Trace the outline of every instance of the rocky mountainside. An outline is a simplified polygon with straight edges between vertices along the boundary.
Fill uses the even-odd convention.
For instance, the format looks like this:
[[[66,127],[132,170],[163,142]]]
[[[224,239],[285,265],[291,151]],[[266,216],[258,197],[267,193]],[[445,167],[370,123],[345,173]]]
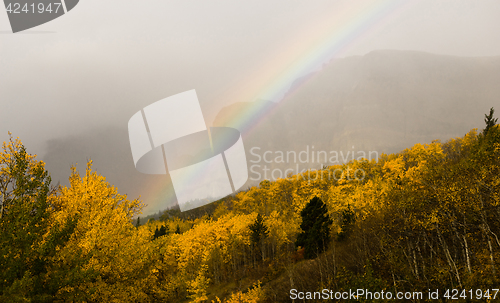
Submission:
[[[335,155],[331,151],[343,152],[344,156],[349,152],[355,151],[356,157],[374,150],[379,154],[397,152],[409,147],[416,143],[428,143],[436,139],[445,140],[463,135],[471,129],[483,127],[482,120],[492,106],[500,110],[500,57],[488,57],[464,58],[409,51],[379,50],[366,55],[333,60],[320,71],[296,81],[283,100],[278,103],[263,104],[263,101],[243,103],[239,102],[222,109],[214,122],[214,126],[240,126],[230,123],[228,117],[236,116],[257,106],[268,112],[244,135],[244,142],[250,166],[259,158],[249,151],[254,147],[261,147],[252,151],[261,155],[269,150],[268,159],[278,156],[277,151],[308,151],[325,151],[330,155]],[[291,159],[285,164],[278,160],[266,165],[273,168],[295,167],[298,161]],[[311,167],[316,169],[320,167],[324,157],[318,161],[311,161],[311,156],[308,163],[299,163],[301,168]]]

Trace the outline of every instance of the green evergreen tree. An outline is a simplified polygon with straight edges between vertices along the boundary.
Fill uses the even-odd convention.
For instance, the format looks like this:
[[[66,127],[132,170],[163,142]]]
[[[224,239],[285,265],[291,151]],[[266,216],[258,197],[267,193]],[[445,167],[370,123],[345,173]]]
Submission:
[[[267,237],[269,233],[268,228],[263,222],[263,219],[261,215],[262,214],[258,214],[255,221],[250,225],[249,226],[250,232],[251,230],[250,238],[252,243],[255,244],[260,244],[263,239]]]
[[[153,239],[156,239],[167,234],[168,229],[169,228],[164,225],[162,225],[159,230],[157,226],[154,233]]]
[[[140,225],[140,217],[137,218],[136,227],[138,228]]]
[[[253,247],[260,251],[260,255],[262,256],[262,251],[260,248],[262,245],[263,240],[268,236],[269,232],[268,228],[264,223],[261,214],[258,214],[254,223],[250,224],[249,228],[251,232],[250,237],[251,242]]]
[[[168,227],[169,226],[162,225],[159,230],[159,236],[162,236],[167,235]]]
[[[485,113],[485,119],[484,119],[486,126],[484,130],[483,129],[483,133],[486,137],[486,135],[491,128],[496,125],[498,118],[493,118],[494,110],[493,106],[490,110],[489,115],[486,115]]]
[[[328,213],[326,205],[320,198],[315,197],[309,201],[301,212],[302,222],[300,226],[302,231],[298,236],[295,245],[298,246],[304,247],[305,251],[305,258],[309,259],[317,257],[319,253],[323,252],[327,247],[330,241],[330,227],[333,222]]]

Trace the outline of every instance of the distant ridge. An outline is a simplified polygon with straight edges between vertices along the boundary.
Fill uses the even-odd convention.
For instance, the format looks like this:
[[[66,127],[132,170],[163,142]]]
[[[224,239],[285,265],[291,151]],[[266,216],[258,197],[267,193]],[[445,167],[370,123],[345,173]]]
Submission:
[[[500,57],[459,57],[433,54],[415,51],[379,50],[364,55],[333,60],[320,71],[297,79],[278,106],[268,114],[246,134],[244,143],[247,150],[257,146],[262,150],[301,151],[307,146],[315,146],[315,150],[354,150],[374,150],[384,153],[398,152],[416,143],[428,143],[435,139],[446,140],[453,137],[462,136],[472,128],[483,127],[479,122],[491,107],[500,108]],[[215,126],[224,126],[233,117],[243,115],[254,106],[253,102],[238,102],[222,109],[213,122]],[[286,167],[291,165],[272,163],[273,167]],[[316,168],[317,164],[309,166]]]

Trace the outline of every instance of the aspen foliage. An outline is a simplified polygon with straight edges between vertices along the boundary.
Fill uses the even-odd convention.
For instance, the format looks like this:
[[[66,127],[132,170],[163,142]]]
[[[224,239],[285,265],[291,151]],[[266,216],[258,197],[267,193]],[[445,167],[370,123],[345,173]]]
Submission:
[[[143,272],[144,268],[148,266],[148,245],[149,239],[143,234],[137,232],[131,222],[132,216],[139,212],[142,205],[139,200],[129,201],[126,196],[118,194],[117,189],[106,182],[105,178],[92,170],[92,161],[88,161],[83,177],[73,166],[69,181],[70,187],[61,187],[58,194],[52,197],[52,202],[56,210],[52,215],[52,224],[63,224],[69,220],[76,218],[77,222],[74,231],[65,247],[54,257],[53,262],[78,266],[90,273],[94,273],[91,278],[76,286],[69,286],[60,290],[58,294],[61,298],[72,298],[79,292],[85,293],[88,300],[104,300],[109,302],[136,299],[140,301],[147,298],[140,284],[142,279],[147,279]]]
[[[231,296],[227,299],[223,301],[222,301],[217,297],[216,296],[216,301],[212,300],[212,303],[216,303],[214,302],[221,303],[257,303],[262,301],[265,297],[264,293],[261,287],[262,282],[258,281],[253,285],[254,286],[245,293],[239,291],[235,293],[231,294]]]
[[[42,162],[27,154],[20,141],[11,139],[0,154],[0,188],[2,196],[0,261],[2,265],[0,299],[25,302],[290,302],[289,289],[320,291],[325,288],[340,291],[362,288],[378,291],[426,291],[430,289],[494,289],[500,281],[500,128],[493,123],[485,133],[473,129],[463,137],[415,145],[395,154],[383,154],[376,160],[360,159],[272,181],[264,180],[258,185],[190,212],[168,211],[157,221],[153,220],[136,227],[133,222],[143,206],[139,199],[130,200],[92,169],[91,160],[82,174],[72,167],[69,186],[50,190],[50,179]],[[324,212],[331,220],[329,243],[325,243],[325,251],[306,260],[304,247],[295,247],[302,223],[301,211],[315,196],[325,203]]]

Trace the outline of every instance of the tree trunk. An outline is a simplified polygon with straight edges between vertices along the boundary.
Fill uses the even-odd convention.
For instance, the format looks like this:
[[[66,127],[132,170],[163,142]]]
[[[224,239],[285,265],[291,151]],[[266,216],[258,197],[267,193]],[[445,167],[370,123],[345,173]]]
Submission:
[[[454,269],[455,275],[456,277],[460,287],[462,288],[462,286],[460,276],[458,270],[454,261],[449,251],[448,247],[445,242],[442,236],[437,224],[436,225],[436,229],[438,233],[438,236],[441,242],[446,257],[451,270],[453,271]]]
[[[466,256],[467,268],[469,273],[471,273],[471,268],[469,252],[468,244],[466,239],[465,235],[463,235],[463,239],[465,247]]]

